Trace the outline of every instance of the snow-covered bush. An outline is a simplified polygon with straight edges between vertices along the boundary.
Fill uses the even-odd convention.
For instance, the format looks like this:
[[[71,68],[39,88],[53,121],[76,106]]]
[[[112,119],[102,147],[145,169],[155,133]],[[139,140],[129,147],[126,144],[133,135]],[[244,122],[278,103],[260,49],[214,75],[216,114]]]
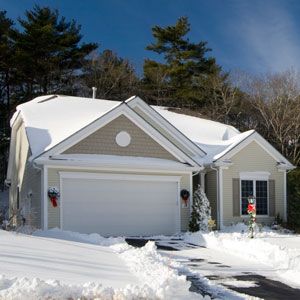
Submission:
[[[193,195],[193,203],[191,216],[191,220],[189,224],[189,229],[191,232],[195,232],[200,230],[203,231],[208,231],[208,223],[211,218],[211,209],[209,201],[203,189],[199,184],[196,190]]]

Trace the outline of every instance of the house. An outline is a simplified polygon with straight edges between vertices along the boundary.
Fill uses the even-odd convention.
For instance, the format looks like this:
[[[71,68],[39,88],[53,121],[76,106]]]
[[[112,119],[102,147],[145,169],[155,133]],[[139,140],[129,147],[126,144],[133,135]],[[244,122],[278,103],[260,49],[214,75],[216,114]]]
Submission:
[[[294,166],[254,130],[242,133],[233,127],[216,122],[172,112],[162,107],[150,106],[138,97],[133,97],[123,102],[54,95],[39,97],[18,107],[11,121],[12,130],[8,169],[6,182],[10,187],[10,208],[11,214],[18,209],[22,211],[23,221],[44,229],[58,227],[62,229],[87,233],[96,232],[105,236],[112,235],[127,235],[131,236],[164,234],[168,235],[188,230],[188,225],[193,199],[193,190],[199,183],[203,186],[212,206],[212,214],[219,227],[247,219],[246,209],[248,195],[255,195],[257,203],[257,218],[260,222],[271,223],[278,212],[286,220],[286,173]]]

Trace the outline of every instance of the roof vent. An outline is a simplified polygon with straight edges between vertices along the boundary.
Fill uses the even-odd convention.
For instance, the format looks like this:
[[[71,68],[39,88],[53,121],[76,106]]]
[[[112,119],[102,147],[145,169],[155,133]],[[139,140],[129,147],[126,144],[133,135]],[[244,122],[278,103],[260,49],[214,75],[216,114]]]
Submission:
[[[95,99],[96,98],[96,94],[97,88],[96,87],[92,87],[92,98]]]

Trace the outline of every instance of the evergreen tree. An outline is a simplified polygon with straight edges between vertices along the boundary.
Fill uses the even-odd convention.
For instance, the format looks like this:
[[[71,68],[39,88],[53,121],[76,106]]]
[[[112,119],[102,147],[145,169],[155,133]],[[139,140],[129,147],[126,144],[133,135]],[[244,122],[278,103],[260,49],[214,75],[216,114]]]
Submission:
[[[191,43],[187,36],[190,30],[190,25],[186,17],[181,17],[174,26],[168,26],[164,28],[159,26],[153,27],[152,31],[155,41],[145,49],[155,52],[160,55],[163,55],[164,63],[158,63],[152,60],[146,60],[144,64],[144,82],[146,86],[156,83],[153,77],[155,67],[159,73],[162,69],[166,75],[164,79],[164,83],[168,88],[171,95],[171,99],[177,101],[177,105],[199,101],[199,92],[206,87],[201,84],[201,77],[219,72],[220,68],[212,57],[207,57],[207,53],[212,49],[207,48],[207,43],[203,41],[196,43]]]
[[[11,34],[13,25],[13,21],[6,17],[6,11],[0,11],[0,191],[4,187],[3,185],[6,174],[7,164],[8,150],[10,130],[9,123],[11,108],[10,101],[11,103],[11,95],[13,87],[13,78],[12,74],[15,68],[14,61],[14,44],[11,38]]]
[[[23,102],[31,99],[38,94],[63,93],[74,94],[73,81],[80,71],[87,55],[97,48],[97,45],[93,43],[83,44],[79,45],[82,37],[80,33],[80,28],[74,20],[67,22],[64,17],[59,17],[58,10],[53,10],[48,7],[41,7],[36,5],[33,9],[25,12],[25,18],[18,20],[22,28],[22,32],[15,32],[14,37],[16,43],[18,70],[18,77],[20,85],[20,90]]]
[[[189,225],[189,229],[191,232],[195,232],[200,230],[203,231],[207,231],[208,229],[208,222],[211,217],[211,210],[209,201],[203,189],[199,184],[198,187],[194,193],[193,196],[193,204],[192,208],[191,219]]]

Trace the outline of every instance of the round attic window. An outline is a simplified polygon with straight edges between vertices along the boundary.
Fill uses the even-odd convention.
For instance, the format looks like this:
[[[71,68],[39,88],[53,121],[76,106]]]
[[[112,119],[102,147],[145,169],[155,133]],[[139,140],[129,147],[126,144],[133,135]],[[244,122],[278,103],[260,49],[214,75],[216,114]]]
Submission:
[[[126,147],[130,144],[131,140],[131,138],[130,134],[125,131],[122,131],[117,134],[115,139],[117,144],[121,147]]]

